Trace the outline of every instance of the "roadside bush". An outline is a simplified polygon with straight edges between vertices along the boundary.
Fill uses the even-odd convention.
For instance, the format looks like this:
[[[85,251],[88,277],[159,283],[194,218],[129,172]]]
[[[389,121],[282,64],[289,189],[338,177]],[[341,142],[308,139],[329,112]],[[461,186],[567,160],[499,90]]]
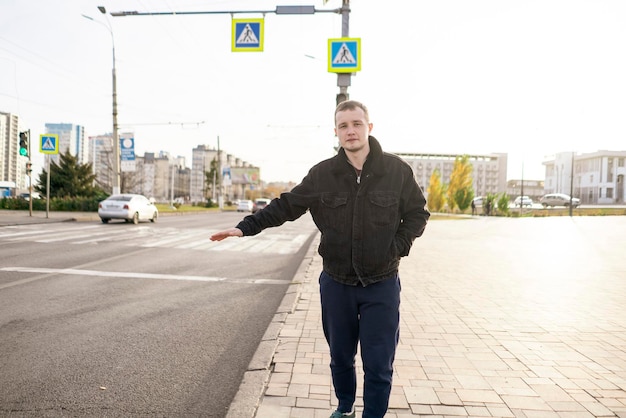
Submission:
[[[103,197],[81,198],[51,198],[49,207],[50,211],[88,212],[97,212],[98,208],[98,203],[105,198]],[[4,198],[0,200],[0,209],[15,210],[29,210],[29,201],[24,199],[16,198]],[[40,211],[46,211],[46,199],[33,199],[33,210]]]

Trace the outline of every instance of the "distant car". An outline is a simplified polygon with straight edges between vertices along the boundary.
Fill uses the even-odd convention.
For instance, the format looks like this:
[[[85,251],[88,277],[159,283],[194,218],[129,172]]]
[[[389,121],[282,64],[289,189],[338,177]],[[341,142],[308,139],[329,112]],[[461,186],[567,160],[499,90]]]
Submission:
[[[30,193],[26,192],[27,193],[20,193],[19,197],[27,201],[29,201],[31,196]],[[32,193],[32,197],[35,201],[37,199],[41,199],[41,197],[38,192],[34,192]]]
[[[540,199],[540,203],[542,204],[544,208],[549,207],[560,206],[569,207],[570,203],[570,196],[565,194],[559,193],[554,193],[552,194],[547,194]],[[573,207],[578,207],[580,204],[580,200],[577,198],[572,198],[571,201]]]
[[[265,207],[270,203],[271,199],[263,198],[259,198],[254,201],[253,209],[252,212],[255,213],[259,210],[264,208]]]
[[[112,219],[120,219],[137,224],[141,221],[147,221],[156,222],[158,215],[158,210],[151,200],[142,195],[136,194],[118,194],[113,195],[102,201],[98,204],[98,214],[103,223],[107,223]]]
[[[240,200],[237,206],[237,211],[240,212],[251,212],[253,211],[254,203],[250,200]]]
[[[478,208],[483,206],[483,202],[487,199],[486,198],[482,196],[478,196],[478,197],[473,198],[473,202],[476,208]]]
[[[532,207],[533,203],[534,203],[532,199],[530,197],[526,196],[518,196],[514,201],[514,203],[515,207],[519,207],[523,206]]]

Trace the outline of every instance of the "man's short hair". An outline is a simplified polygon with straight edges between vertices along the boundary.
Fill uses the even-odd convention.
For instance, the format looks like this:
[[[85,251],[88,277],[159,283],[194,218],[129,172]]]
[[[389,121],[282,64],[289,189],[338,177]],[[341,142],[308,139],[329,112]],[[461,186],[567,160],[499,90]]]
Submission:
[[[345,100],[347,101],[340,102],[337,106],[334,114],[335,118],[335,124],[336,122],[336,117],[337,113],[342,111],[349,110],[354,110],[358,108],[362,109],[364,113],[366,121],[369,123],[369,113],[367,107],[362,103],[358,101],[354,100]]]

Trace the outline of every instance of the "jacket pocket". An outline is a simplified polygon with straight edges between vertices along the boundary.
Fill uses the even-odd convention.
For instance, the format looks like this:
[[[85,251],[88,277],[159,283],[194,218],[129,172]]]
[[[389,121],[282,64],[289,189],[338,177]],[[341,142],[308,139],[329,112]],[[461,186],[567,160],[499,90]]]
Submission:
[[[386,226],[395,224],[398,220],[399,214],[399,198],[397,193],[392,191],[373,191],[368,194],[368,200],[370,204],[370,219],[373,225],[378,226]]]
[[[322,221],[322,226],[325,228],[330,228],[338,232],[344,232],[346,229],[347,218],[348,192],[343,193],[325,193],[321,195],[321,209],[320,213]]]

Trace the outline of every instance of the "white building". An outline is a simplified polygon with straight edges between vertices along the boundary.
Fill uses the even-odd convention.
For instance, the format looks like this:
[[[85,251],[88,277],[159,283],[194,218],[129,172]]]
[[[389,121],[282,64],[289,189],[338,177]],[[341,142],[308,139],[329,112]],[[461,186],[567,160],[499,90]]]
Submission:
[[[489,194],[496,194],[506,192],[507,188],[507,154],[499,153],[494,154],[476,155],[468,155],[471,164],[473,168],[472,174],[474,191],[476,196],[485,196]],[[394,153],[410,164],[413,169],[416,179],[425,192],[427,191],[430,178],[435,169],[438,169],[441,175],[441,180],[444,185],[450,183],[450,178],[456,158],[463,156],[460,154],[439,154],[417,153]]]
[[[2,186],[0,186],[0,197],[10,194],[14,195],[21,191],[26,190],[28,186],[26,171],[26,165],[28,158],[19,155],[19,117],[14,114],[0,112],[0,182],[2,182]],[[31,154],[36,144],[31,144]]]
[[[582,204],[618,204],[625,203],[626,190],[624,181],[626,173],[626,151],[608,151],[602,150],[597,152],[576,155],[572,152],[565,152],[556,154],[553,160],[545,161],[546,172],[544,185],[546,193],[561,193],[570,194],[580,199]]]

